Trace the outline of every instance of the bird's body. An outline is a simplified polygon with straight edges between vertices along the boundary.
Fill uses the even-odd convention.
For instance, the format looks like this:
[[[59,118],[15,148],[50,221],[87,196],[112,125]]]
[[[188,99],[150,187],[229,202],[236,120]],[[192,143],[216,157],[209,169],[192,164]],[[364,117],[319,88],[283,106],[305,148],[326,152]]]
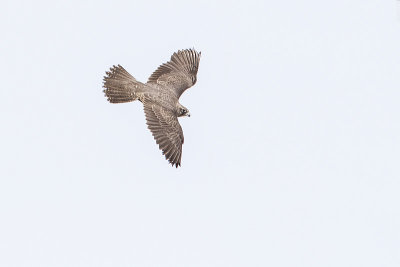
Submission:
[[[183,106],[179,103],[179,98],[184,91],[195,84],[197,80],[197,72],[201,53],[196,52],[193,48],[179,51],[173,54],[170,61],[160,66],[150,77],[147,83],[142,83],[138,81],[132,76],[121,66],[113,66],[104,78],[104,92],[109,102],[114,103],[123,103],[138,100],[143,103],[147,124],[164,155],[169,162],[177,167],[181,165],[182,145],[184,141],[183,132],[177,118],[183,116],[190,116],[188,109]]]

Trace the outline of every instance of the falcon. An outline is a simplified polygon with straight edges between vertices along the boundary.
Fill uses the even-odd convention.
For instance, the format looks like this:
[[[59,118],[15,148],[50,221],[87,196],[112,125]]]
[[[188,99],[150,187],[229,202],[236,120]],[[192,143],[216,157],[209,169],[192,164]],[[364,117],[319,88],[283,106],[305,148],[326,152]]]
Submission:
[[[182,129],[177,118],[185,116],[190,117],[189,110],[179,103],[179,99],[183,92],[194,85],[197,80],[197,75],[201,53],[191,49],[185,49],[174,53],[171,57],[170,61],[159,66],[148,79],[147,83],[142,83],[138,81],[131,75],[120,65],[114,66],[107,71],[103,81],[104,93],[110,103],[124,103],[138,100],[143,104],[147,125],[160,149],[165,157],[172,165],[177,167],[181,165],[182,151],[182,146],[184,142],[184,137]]]

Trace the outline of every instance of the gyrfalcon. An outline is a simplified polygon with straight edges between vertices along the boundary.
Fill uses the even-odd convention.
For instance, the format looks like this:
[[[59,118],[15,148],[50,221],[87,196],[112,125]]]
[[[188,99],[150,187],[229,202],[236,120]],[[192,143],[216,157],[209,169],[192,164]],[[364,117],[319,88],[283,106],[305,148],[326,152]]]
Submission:
[[[180,50],[172,55],[170,61],[159,66],[157,70],[152,74],[146,83],[139,82],[120,65],[114,66],[107,72],[103,80],[104,93],[110,103],[123,103],[138,100],[143,103],[144,110],[148,127],[166,158],[172,165],[177,167],[181,165],[182,147],[184,140],[183,132],[177,117],[190,116],[189,110],[179,103],[179,99],[183,92],[195,84],[197,80],[197,75],[201,53],[191,49],[184,50]]]

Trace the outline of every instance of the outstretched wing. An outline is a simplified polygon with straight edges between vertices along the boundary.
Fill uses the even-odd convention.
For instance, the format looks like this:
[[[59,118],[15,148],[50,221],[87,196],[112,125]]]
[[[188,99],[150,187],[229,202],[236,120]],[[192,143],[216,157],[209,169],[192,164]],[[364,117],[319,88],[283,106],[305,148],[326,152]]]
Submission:
[[[182,147],[184,140],[183,132],[181,127],[176,116],[170,111],[156,104],[150,102],[146,102],[143,104],[148,127],[152,133],[157,143],[168,161],[173,165],[177,167],[181,165]]]
[[[197,80],[197,73],[201,54],[193,49],[188,49],[184,50],[180,50],[172,55],[170,61],[161,65],[150,77],[148,80],[148,83],[155,83],[168,88],[175,92],[176,96],[179,98],[185,90],[189,88],[195,84]]]

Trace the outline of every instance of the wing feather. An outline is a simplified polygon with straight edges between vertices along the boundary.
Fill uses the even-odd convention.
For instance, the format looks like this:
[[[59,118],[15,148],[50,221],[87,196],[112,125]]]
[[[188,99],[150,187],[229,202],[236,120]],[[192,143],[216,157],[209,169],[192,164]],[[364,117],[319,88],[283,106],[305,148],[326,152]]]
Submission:
[[[172,55],[170,61],[159,66],[159,68],[155,71],[153,73],[148,80],[148,83],[154,83],[160,85],[165,88],[171,89],[176,95],[179,98],[184,91],[192,86],[196,83],[197,79],[197,73],[199,65],[201,53],[196,51],[193,49],[187,49],[185,50],[180,50]]]
[[[154,103],[148,102],[144,102],[144,108],[145,114],[148,127],[156,141],[166,158],[172,165],[177,167],[181,165],[182,147],[184,140],[183,132],[181,127],[176,116],[170,111]]]

